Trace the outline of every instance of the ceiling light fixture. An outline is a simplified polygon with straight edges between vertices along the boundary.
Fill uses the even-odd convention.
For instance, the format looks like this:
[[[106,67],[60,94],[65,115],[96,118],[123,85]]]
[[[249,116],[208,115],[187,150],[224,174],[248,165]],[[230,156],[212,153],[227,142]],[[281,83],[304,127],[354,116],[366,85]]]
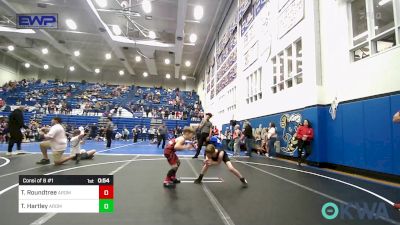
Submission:
[[[75,22],[71,19],[67,19],[66,21],[66,25],[72,30],[76,30],[77,28],[77,26]]]
[[[189,38],[189,39],[191,43],[195,43],[197,40],[197,35],[193,33],[192,33]]]
[[[74,56],[78,57],[79,55],[80,57],[80,52],[81,51],[78,50],[74,51]]]
[[[106,60],[112,59],[111,58],[111,53],[106,53],[105,56]]]
[[[118,25],[111,25],[112,29],[114,34],[118,36],[122,34],[122,31]]]
[[[152,6],[150,1],[148,0],[143,0],[142,5],[143,11],[147,14],[151,12],[152,10]]]
[[[100,73],[100,69],[98,68],[97,68],[93,71],[97,74]]]
[[[97,5],[102,8],[105,8],[107,5],[107,0],[96,0]]]
[[[75,67],[74,66],[70,66],[69,69],[71,72],[75,71]]]
[[[50,68],[49,67],[46,63],[43,67],[45,71],[46,70]]]
[[[48,54],[48,49],[46,48],[44,48],[40,51],[42,51],[42,54]]]
[[[392,1],[393,0],[382,0],[377,3],[381,6],[382,6]]]
[[[9,51],[14,51],[15,47],[12,45],[10,45],[7,47]]]
[[[169,79],[171,78],[171,75],[170,74],[166,74],[166,78]]]
[[[186,75],[182,75],[181,79],[182,77],[182,80],[186,80]]]
[[[199,6],[195,6],[194,11],[194,16],[195,20],[201,20],[203,18],[204,12],[203,7],[198,5]]]
[[[170,60],[171,59],[167,58],[164,60],[165,64],[169,65],[170,64]]]
[[[148,73],[147,72],[143,72],[143,76],[146,77],[148,76]]]
[[[124,74],[124,70],[120,70],[119,73],[120,76],[123,76]]]
[[[151,39],[155,39],[156,37],[156,35],[154,31],[149,31],[148,37]]]
[[[30,63],[26,63],[24,64],[25,68],[30,68]]]
[[[136,56],[135,59],[136,62],[140,62],[142,60],[141,56]]]
[[[190,61],[186,61],[185,64],[186,67],[190,67],[191,66],[191,62]]]

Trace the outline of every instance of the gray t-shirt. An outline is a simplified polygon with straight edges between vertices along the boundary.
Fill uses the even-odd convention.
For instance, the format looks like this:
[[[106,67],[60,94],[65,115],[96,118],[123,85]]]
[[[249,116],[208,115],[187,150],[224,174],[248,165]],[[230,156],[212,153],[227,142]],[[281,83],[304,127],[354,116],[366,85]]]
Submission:
[[[209,133],[211,128],[212,128],[212,123],[209,121],[203,120],[202,124],[201,125],[201,133]]]
[[[113,131],[114,127],[114,125],[112,121],[108,121],[110,122],[107,122],[106,127],[107,130],[112,131]]]
[[[158,130],[160,135],[165,135],[167,132],[167,128],[165,127],[159,127],[159,129]]]

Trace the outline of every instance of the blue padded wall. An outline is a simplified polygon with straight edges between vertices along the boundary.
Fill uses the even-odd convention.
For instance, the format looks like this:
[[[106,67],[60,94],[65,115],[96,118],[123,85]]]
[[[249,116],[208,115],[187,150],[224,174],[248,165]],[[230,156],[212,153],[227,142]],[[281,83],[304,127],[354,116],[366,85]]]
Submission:
[[[391,117],[398,111],[400,111],[400,94],[388,96],[348,102],[339,104],[335,120],[332,120],[329,110],[329,106],[315,106],[295,111],[291,111],[272,115],[249,119],[254,128],[258,127],[260,123],[264,128],[271,122],[275,122],[277,126],[279,136],[282,146],[286,145],[282,138],[283,130],[279,125],[280,119],[283,114],[293,114],[297,113],[301,115],[303,119],[307,119],[311,121],[315,135],[312,145],[312,154],[309,158],[310,161],[335,164],[389,174],[400,175],[400,124],[394,124]]]

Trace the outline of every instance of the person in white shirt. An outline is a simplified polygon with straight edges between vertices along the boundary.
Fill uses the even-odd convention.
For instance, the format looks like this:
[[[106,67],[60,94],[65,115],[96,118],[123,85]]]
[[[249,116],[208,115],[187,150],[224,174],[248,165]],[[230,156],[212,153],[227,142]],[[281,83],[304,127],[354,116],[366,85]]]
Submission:
[[[81,134],[84,134],[85,128],[81,125],[82,126],[78,126],[80,127],[78,128]]]
[[[149,140],[151,143],[154,139],[155,133],[155,129],[152,127],[151,127],[148,132],[149,132]]]
[[[116,140],[120,140],[122,138],[122,134],[119,132],[118,131],[115,135],[115,138]]]
[[[60,165],[67,161],[71,159],[71,157],[63,157],[63,154],[67,147],[67,137],[64,129],[61,124],[61,118],[57,117],[54,117],[51,122],[52,126],[50,129],[51,130],[43,129],[40,132],[42,136],[46,139],[40,143],[40,147],[43,157],[37,164],[43,164],[41,165],[49,164],[50,162],[47,151],[50,149],[52,150],[53,159],[55,165]]]
[[[143,126],[142,131],[142,141],[146,141],[147,137],[147,130],[146,126]]]
[[[80,160],[91,159],[93,158],[95,153],[96,153],[96,150],[92,150],[86,151],[82,149],[81,148],[81,144],[83,144],[83,139],[85,135],[84,133],[82,134],[80,130],[74,130],[73,135],[73,136],[70,141],[70,145],[71,149],[70,153],[70,157],[72,160],[76,160],[76,164],[78,164]]]
[[[124,141],[128,141],[130,132],[129,131],[125,126],[122,132],[123,137]]]

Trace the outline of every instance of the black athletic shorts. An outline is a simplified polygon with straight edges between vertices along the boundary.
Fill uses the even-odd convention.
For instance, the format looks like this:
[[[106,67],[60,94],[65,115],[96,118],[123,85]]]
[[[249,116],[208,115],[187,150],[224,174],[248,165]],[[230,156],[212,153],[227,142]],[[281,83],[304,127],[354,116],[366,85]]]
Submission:
[[[224,163],[228,163],[226,162],[230,161],[228,154],[224,151],[220,150],[218,150],[217,157],[213,158],[215,157],[211,158],[213,161],[218,161],[218,158],[220,154],[220,152],[223,152],[223,156],[222,160]]]
[[[93,154],[92,156],[89,156],[86,152],[79,155],[81,155],[81,160],[85,160],[93,158]],[[74,160],[78,159],[77,158],[76,154],[73,159]]]

